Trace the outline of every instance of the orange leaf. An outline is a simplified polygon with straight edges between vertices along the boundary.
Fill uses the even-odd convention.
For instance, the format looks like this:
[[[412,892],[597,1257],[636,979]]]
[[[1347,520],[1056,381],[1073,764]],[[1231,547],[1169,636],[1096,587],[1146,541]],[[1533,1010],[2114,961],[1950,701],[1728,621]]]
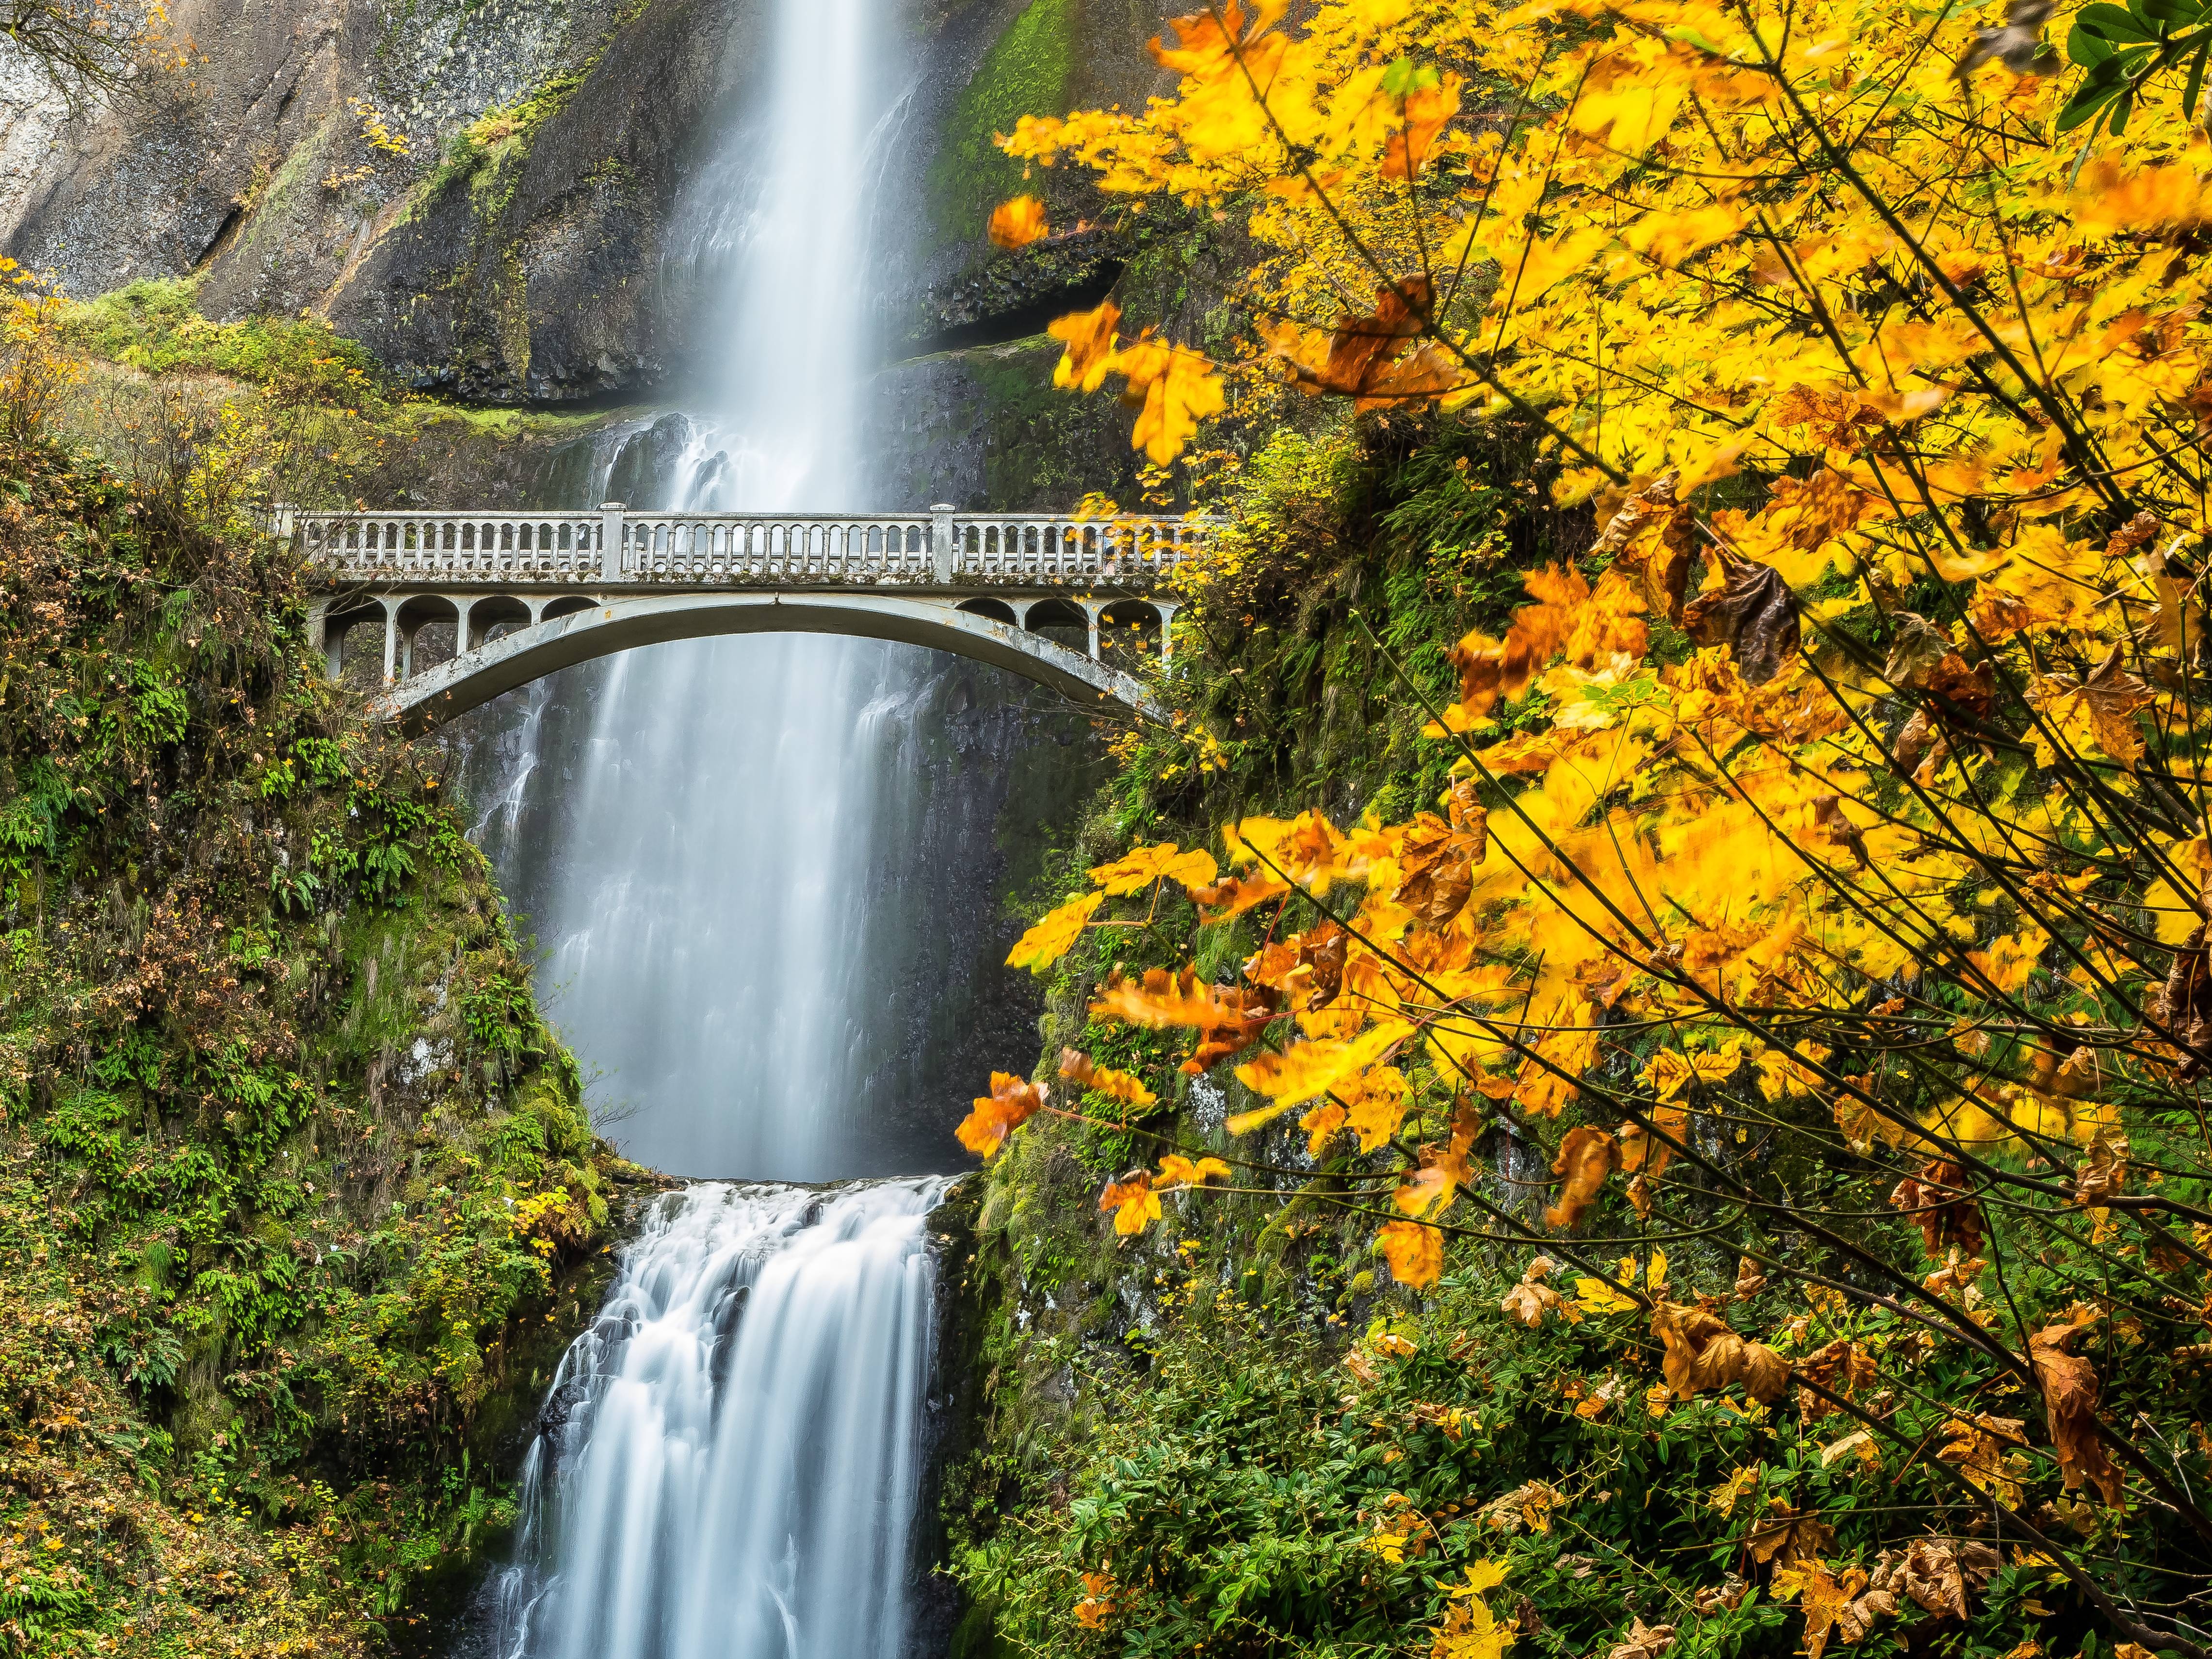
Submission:
[[[1228,1179],[1231,1173],[1229,1164],[1217,1157],[1201,1157],[1194,1161],[1181,1154],[1170,1153],[1161,1156],[1158,1189],[1202,1186],[1209,1178]]]
[[[1571,1230],[1580,1225],[1588,1207],[1594,1201],[1605,1177],[1617,1167],[1620,1149],[1613,1136],[1598,1127],[1584,1125],[1569,1131],[1551,1168],[1553,1174],[1565,1177],[1558,1202],[1547,1208],[1546,1220],[1549,1226]]]
[[[1376,1243],[1397,1281],[1411,1289],[1420,1289],[1435,1283],[1440,1276],[1443,1261],[1443,1238],[1437,1228],[1416,1222],[1392,1221],[1377,1229]]]
[[[1155,1103],[1157,1097],[1138,1078],[1127,1073],[1097,1066],[1079,1050],[1064,1047],[1059,1067],[1060,1076],[1140,1110]]]
[[[1115,1233],[1125,1236],[1140,1233],[1151,1221],[1159,1218],[1163,1212],[1158,1195],[1152,1187],[1149,1171],[1137,1168],[1103,1188],[1098,1206],[1102,1212],[1114,1211]]]
[[[970,1115],[957,1127],[956,1133],[962,1144],[976,1155],[988,1158],[996,1152],[1011,1132],[1043,1107],[1048,1092],[1046,1085],[1030,1083],[1013,1074],[993,1073],[991,1095],[975,1098]]]
[[[1088,393],[1098,390],[1110,368],[1121,310],[1110,299],[1092,311],[1066,314],[1048,324],[1048,333],[1064,343],[1066,348],[1054,374],[1054,386]]]
[[[1042,203],[1033,196],[1023,195],[1002,204],[994,210],[988,223],[989,240],[1000,248],[1017,249],[1050,234]]]

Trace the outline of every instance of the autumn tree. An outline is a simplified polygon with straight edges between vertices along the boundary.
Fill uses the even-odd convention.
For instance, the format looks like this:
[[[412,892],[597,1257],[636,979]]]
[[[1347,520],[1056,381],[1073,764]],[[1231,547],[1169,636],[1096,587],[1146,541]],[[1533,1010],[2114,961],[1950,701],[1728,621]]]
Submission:
[[[1185,892],[1209,926],[1261,915],[1264,940],[1231,982],[1161,969],[1101,987],[1092,1019],[1192,1033],[1188,1073],[1227,1066],[1253,1103],[1228,1123],[1232,1141],[1293,1114],[1334,1204],[1370,1215],[1396,1279],[1432,1285],[1456,1236],[1524,1253],[1504,1311],[1525,1328],[1597,1319],[1660,1357],[1656,1407],[1720,1395],[1896,1469],[1910,1515],[1878,1563],[1832,1559],[1818,1516],[1784,1515],[1763,1554],[1766,1593],[1800,1603],[1809,1654],[1913,1611],[1966,1612],[1983,1547],[1911,1517],[1963,1507],[1991,1543],[2035,1558],[2117,1642],[2199,1656],[2194,1595],[2166,1593],[2212,1541],[2200,1491],[2207,1446],[2184,1427],[2212,1350],[2205,1075],[2212,1070],[2212,824],[2205,813],[2207,368],[2201,240],[2212,212],[2198,106],[2208,39],[2179,13],[2092,4],[2072,21],[2064,71],[2029,0],[1998,18],[1824,0],[1354,0],[1291,27],[1277,0],[1182,17],[1153,47],[1180,87],[1144,109],[1024,118],[1005,147],[1038,165],[1089,167],[1109,199],[1178,201],[1235,220],[1261,253],[1237,295],[1242,347],[1212,357],[1144,331],[1125,344],[1116,302],[1056,322],[1063,387],[1122,384],[1144,407],[1137,441],[1164,461],[1219,407],[1290,396],[1468,411],[1534,434],[1554,500],[1595,504],[1580,556],[1527,572],[1525,605],[1454,647],[1459,694],[1425,710],[1456,781],[1409,822],[1244,818],[1211,849],[1142,847],[1031,930],[1012,959],[1042,968],[1129,896]],[[1073,1054],[1060,1087],[1001,1075],[962,1134],[987,1153],[1041,1110],[1124,1121],[1167,1077],[1089,1082]],[[1100,1200],[1127,1232],[1159,1213],[1146,1194],[1259,1182],[1261,1159],[1170,1141],[1158,1169],[1125,1175]],[[1485,1150],[1541,1146],[1552,1189],[1533,1207],[1493,1181]],[[1686,1282],[1668,1249],[1724,1243],[1734,1281]],[[1820,1175],[1793,1188],[1770,1173],[1784,1156]]]

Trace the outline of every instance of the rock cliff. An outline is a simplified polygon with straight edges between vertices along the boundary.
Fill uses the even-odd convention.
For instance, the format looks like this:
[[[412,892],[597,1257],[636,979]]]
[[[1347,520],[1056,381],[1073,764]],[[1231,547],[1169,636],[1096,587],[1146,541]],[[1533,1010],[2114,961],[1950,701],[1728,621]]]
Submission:
[[[83,297],[145,277],[190,277],[198,307],[216,320],[312,311],[364,343],[404,384],[477,403],[544,404],[681,398],[680,367],[711,327],[714,258],[754,184],[746,165],[769,8],[757,0],[181,0],[171,14],[184,68],[140,77],[139,92],[70,113],[20,62],[0,64],[0,248]],[[854,320],[877,339],[884,365],[871,435],[887,492],[1030,506],[1134,476],[1110,414],[1036,409],[1051,360],[1033,341],[1057,310],[1096,302],[1131,262],[1122,238],[1081,227],[1097,208],[1071,174],[1030,180],[989,142],[1025,111],[1142,99],[1158,76],[1140,43],[1158,27],[1155,0],[969,0],[944,9],[905,3],[888,19],[884,82],[885,163],[876,240],[884,255],[876,315]],[[1065,234],[1013,255],[993,250],[980,233],[991,204],[1022,188],[1045,194]]]

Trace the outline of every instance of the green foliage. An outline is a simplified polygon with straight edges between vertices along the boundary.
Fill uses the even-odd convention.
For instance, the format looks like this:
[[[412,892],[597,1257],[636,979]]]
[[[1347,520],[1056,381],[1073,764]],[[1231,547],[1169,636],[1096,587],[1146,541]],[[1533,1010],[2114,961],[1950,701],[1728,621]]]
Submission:
[[[379,398],[386,377],[365,347],[335,332],[320,319],[305,315],[297,319],[252,317],[232,323],[216,323],[201,315],[195,306],[195,278],[146,278],[87,301],[70,304],[60,322],[64,343],[156,375],[187,369],[221,374],[260,385],[275,383],[339,404]]]
[[[21,1338],[1,1346],[0,1645],[11,1654],[366,1652],[433,1576],[480,1551],[512,1516],[512,1502],[471,1438],[511,1394],[535,1395],[546,1355],[589,1306],[554,1293],[604,1238],[610,1153],[591,1138],[572,1064],[545,1030],[484,869],[421,757],[360,725],[308,657],[298,571],[264,539],[211,528],[60,452],[26,445],[4,457],[16,505],[0,518],[0,714],[9,739],[0,775],[0,1318]],[[133,1487],[147,1493],[125,1527],[115,1516]]]

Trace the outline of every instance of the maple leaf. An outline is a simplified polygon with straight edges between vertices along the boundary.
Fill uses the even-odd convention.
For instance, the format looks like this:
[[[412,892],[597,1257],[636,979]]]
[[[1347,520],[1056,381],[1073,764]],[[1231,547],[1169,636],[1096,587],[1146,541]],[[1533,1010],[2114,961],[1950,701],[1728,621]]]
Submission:
[[[2182,1081],[2193,1081],[2212,1066],[2212,953],[2207,952],[2206,924],[2200,921],[2173,954],[2168,976],[2158,992],[2145,1005],[2147,1020],[2172,1034],[2184,1052],[2177,1074]]]
[[[1752,560],[1732,556],[1722,549],[1721,567],[1726,580],[1721,591],[1707,593],[1684,607],[1681,621],[1684,631],[1700,646],[1727,646],[1744,681],[1756,686],[1772,679],[1801,647],[1797,598],[1775,568]]]
[[[2024,1420],[1983,1414],[1969,1419],[1954,1418],[1944,1425],[1945,1443],[1937,1449],[1937,1460],[1952,1466],[1967,1483],[2011,1506],[2019,1503],[2022,1488],[2014,1451],[2026,1443],[2021,1437]]]
[[[2100,1128],[2076,1168],[2073,1188],[2073,1201],[2088,1206],[2104,1205],[2124,1189],[2130,1146],[2129,1138],[2124,1133],[2110,1133]]]
[[[1921,1230],[1928,1256],[1940,1259],[1947,1247],[1956,1246],[1970,1254],[1978,1250],[1984,1240],[1982,1213],[1967,1186],[1967,1176],[1961,1164],[1938,1158],[1925,1164],[1917,1175],[1899,1182],[1889,1197],[1892,1206],[1907,1212]]]
[[[1478,819],[1462,811],[1462,821],[1478,827],[1460,831],[1431,814],[1420,814],[1401,840],[1396,856],[1402,878],[1392,895],[1392,902],[1411,910],[1421,925],[1433,931],[1448,926],[1464,907],[1472,890],[1474,867],[1481,862],[1487,847],[1486,817]]]
[[[1206,921],[1215,922],[1231,917],[1291,891],[1289,884],[1269,872],[1259,872],[1242,877],[1229,877],[1214,883],[1188,887],[1189,897],[1204,910]]]
[[[1085,1088],[1107,1096],[1139,1111],[1156,1104],[1157,1097],[1133,1074],[1096,1065],[1090,1057],[1072,1048],[1063,1048],[1058,1073]]]
[[[1176,880],[1188,888],[1212,884],[1218,872],[1214,858],[1202,848],[1183,853],[1175,843],[1164,842],[1152,847],[1137,848],[1120,860],[1089,869],[1089,877],[1108,896],[1121,896],[1139,892],[1161,878]]]
[[[1595,1277],[1577,1278],[1577,1301],[1588,1310],[1596,1313],[1636,1312],[1643,1304],[1604,1279]],[[1633,1287],[1640,1284],[1654,1294],[1666,1285],[1669,1264],[1664,1249],[1654,1248],[1645,1263],[1640,1265],[1633,1256],[1625,1256],[1619,1261],[1613,1277],[1621,1285]]]
[[[1115,1234],[1127,1237],[1142,1232],[1151,1221],[1159,1219],[1163,1212],[1158,1194],[1152,1187],[1149,1170],[1138,1167],[1103,1188],[1098,1206],[1101,1212],[1113,1211]]]
[[[1798,1511],[1778,1496],[1770,1500],[1768,1515],[1759,1519],[1744,1542],[1752,1560],[1761,1565],[1772,1562],[1785,1569],[1802,1559],[1817,1559],[1833,1542],[1834,1532],[1816,1513]]]
[[[1639,1616],[1633,1618],[1626,1638],[1611,1644],[1607,1659],[1659,1659],[1675,1644],[1674,1626],[1647,1626]]]
[[[1337,1093],[1344,1115],[1344,1124],[1356,1134],[1361,1152],[1375,1152],[1397,1133],[1411,1098],[1411,1085],[1395,1067],[1378,1065],[1361,1073]]]
[[[1556,1488],[1541,1480],[1531,1480],[1486,1503],[1479,1512],[1487,1525],[1509,1531],[1528,1530],[1540,1534],[1549,1534],[1553,1510],[1567,1507],[1564,1495]]]
[[[1431,285],[1425,277],[1413,277],[1375,289],[1376,311],[1362,317],[1346,313],[1335,323],[1325,362],[1314,368],[1292,361],[1293,382],[1310,394],[1330,393],[1354,398],[1362,409],[1387,399],[1379,395],[1376,385],[1386,368],[1426,326],[1433,301]]]
[[[1553,1229],[1571,1231],[1579,1226],[1606,1178],[1618,1165],[1620,1151],[1613,1137],[1599,1128],[1586,1125],[1569,1130],[1551,1167],[1553,1174],[1565,1177],[1559,1196],[1545,1212],[1546,1223]]]
[[[1103,901],[1103,894],[1093,893],[1079,896],[1054,908],[1024,933],[1006,957],[1006,965],[1030,969],[1034,974],[1040,974],[1066,952]]]
[[[1547,1256],[1539,1255],[1532,1261],[1520,1282],[1510,1289],[1499,1304],[1501,1310],[1516,1322],[1533,1329],[1540,1327],[1548,1314],[1558,1314],[1568,1323],[1577,1322],[1583,1316],[1578,1310],[1544,1282],[1557,1265]]]
[[[1748,1302],[1765,1288],[1768,1281],[1762,1266],[1750,1256],[1741,1256],[1739,1262],[1738,1273],[1734,1288],[1735,1300]]]
[[[1874,1360],[1862,1346],[1848,1339],[1838,1339],[1796,1360],[1793,1369],[1800,1378],[1849,1399],[1854,1396],[1858,1388],[1874,1380],[1879,1372]],[[1820,1420],[1838,1409],[1818,1395],[1801,1389],[1798,1401],[1802,1419],[1808,1424]]]
[[[1459,111],[1463,80],[1455,73],[1436,77],[1431,78],[1404,94],[1400,109],[1403,127],[1387,139],[1381,171],[1382,176],[1411,181],[1417,177],[1438,133]]]
[[[988,238],[997,246],[1006,249],[1018,249],[1050,234],[1043,204],[1033,196],[1021,195],[997,206],[989,216]]]
[[[990,1095],[974,1098],[971,1112],[955,1130],[958,1140],[972,1152],[987,1158],[995,1153],[1009,1134],[1046,1104],[1048,1087],[1008,1073],[993,1073]]]
[[[1237,1068],[1237,1079],[1254,1092],[1294,1106],[1334,1090],[1377,1061],[1407,1036],[1410,1028],[1401,1021],[1373,1026],[1353,1039],[1316,1039],[1297,1043],[1280,1052],[1265,1054]]]
[[[1080,1577],[1085,1593],[1073,1610],[1078,1624],[1086,1629],[1103,1630],[1115,1608],[1117,1598],[1115,1583],[1110,1574],[1103,1571],[1086,1571]]]
[[[2124,644],[2118,642],[2086,677],[2063,673],[2039,678],[2030,689],[2030,702],[2043,710],[2046,719],[2058,720],[2069,709],[2077,709],[2085,716],[2098,748],[2119,764],[2132,769],[2143,752],[2142,736],[2135,715],[2154,702],[2154,695],[2143,682],[2121,667]]]
[[[1092,1017],[1152,1028],[1179,1026],[1205,1028],[1233,1018],[1237,1008],[1220,988],[1200,983],[1194,966],[1176,975],[1164,969],[1150,969],[1135,982],[1115,971],[1087,1010]]]
[[[1969,1593],[1978,1593],[2002,1566],[2002,1557],[1990,1545],[1946,1539],[1915,1539],[1903,1553],[1885,1552],[1871,1580],[1875,1587],[1899,1589],[1923,1610],[1936,1616],[1965,1621],[1969,1613]]]
[[[1054,373],[1054,386],[1088,394],[1099,389],[1112,366],[1121,313],[1120,307],[1109,299],[1091,311],[1065,314],[1048,325],[1048,334],[1063,342],[1065,349]]]
[[[1841,1637],[1846,1644],[1855,1644],[1870,1631],[1875,1617],[1884,1612],[1893,1612],[1893,1600],[1885,1599],[1862,1608],[1857,1604],[1869,1583],[1864,1569],[1849,1566],[1838,1578],[1823,1561],[1808,1555],[1808,1559],[1785,1563],[1777,1572],[1772,1587],[1778,1600],[1797,1595],[1805,1615],[1805,1650],[1808,1659],[1820,1659],[1832,1632]]]
[[[1790,1367],[1768,1346],[1742,1338],[1718,1315],[1705,1308],[1662,1300],[1652,1310],[1649,1328],[1662,1342],[1662,1373],[1675,1395],[1686,1399],[1741,1382],[1747,1397],[1761,1404],[1771,1404],[1786,1392]]]
[[[1115,354],[1110,367],[1127,379],[1125,400],[1141,406],[1132,435],[1132,447],[1141,448],[1156,465],[1165,465],[1179,455],[1197,430],[1198,421],[1219,414],[1224,406],[1224,383],[1203,356],[1151,339],[1149,333]]]
[[[1297,939],[1297,959],[1307,991],[1303,1006],[1307,1012],[1316,1012],[1334,1001],[1341,990],[1351,935],[1333,920],[1325,919],[1318,926]]]
[[[1443,1237],[1435,1226],[1412,1221],[1390,1221],[1377,1228],[1376,1244],[1389,1264],[1394,1278],[1411,1289],[1422,1289],[1435,1283],[1440,1276],[1443,1261]]]
[[[1711,1492],[1708,1500],[1713,1509],[1723,1517],[1731,1517],[1737,1504],[1760,1486],[1764,1470],[1760,1464],[1738,1468],[1726,1481]]]
[[[1231,1173],[1230,1166],[1221,1158],[1207,1156],[1194,1160],[1180,1154],[1169,1153],[1161,1157],[1158,1182],[1155,1183],[1155,1190],[1202,1187],[1211,1178],[1228,1179]]]
[[[2068,1346],[2085,1328],[2078,1319],[2047,1326],[2030,1335],[2028,1358],[2045,1400],[2048,1428],[2059,1461],[2064,1488],[2071,1492],[2087,1481],[2095,1485],[2107,1504],[2118,1508],[2123,1503],[2123,1477],[2106,1450],[2100,1434],[2097,1412],[2100,1385],[2095,1370],[2087,1359],[2067,1352]]]

